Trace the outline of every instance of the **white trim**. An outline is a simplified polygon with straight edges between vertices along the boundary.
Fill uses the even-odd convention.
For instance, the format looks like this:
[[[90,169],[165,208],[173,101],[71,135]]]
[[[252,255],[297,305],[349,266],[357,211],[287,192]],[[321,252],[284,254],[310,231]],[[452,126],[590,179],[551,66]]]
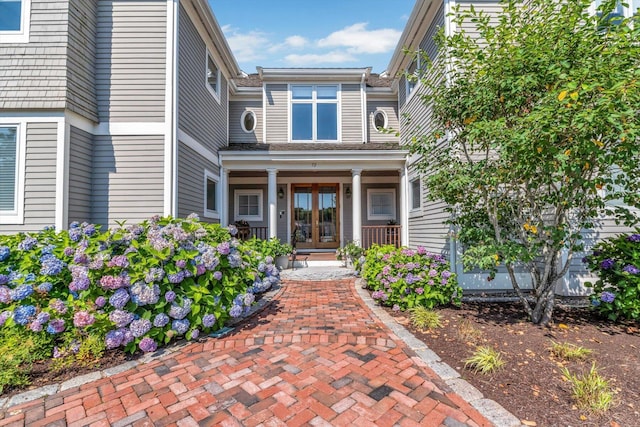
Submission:
[[[63,121],[59,121],[57,129],[57,142],[56,165],[56,188],[55,211],[55,224],[56,230],[62,230],[67,228],[68,224],[68,201],[69,175],[68,173],[70,152],[69,148],[70,144],[70,125]]]
[[[0,224],[5,224],[20,225],[24,224],[24,203],[26,163],[26,135],[27,119],[15,120],[7,119],[0,117],[0,126],[16,127],[16,163],[15,167],[16,173],[16,178],[14,200],[14,211],[0,211]]]
[[[207,88],[217,102],[221,104],[221,76],[221,72],[220,67],[214,58],[214,56],[210,52],[208,48],[205,55],[207,55],[205,63],[205,84]],[[217,75],[216,89],[214,90],[209,82],[208,76],[209,70],[209,58],[213,64],[216,68]]]
[[[372,113],[371,118],[371,122],[372,126],[376,133],[382,133],[382,131],[377,128],[375,122],[375,118],[378,113],[382,114],[384,118],[384,124],[381,129],[385,129],[388,128],[388,117],[387,112],[382,109],[378,108]]]
[[[288,96],[288,141],[291,143],[334,143],[342,141],[342,119],[341,121],[342,105],[342,83],[323,83],[318,84],[306,83],[287,84]],[[312,104],[312,135],[310,140],[294,140],[292,133],[293,132],[292,107],[294,103],[299,104]],[[336,140],[317,139],[318,130],[317,123],[317,104],[333,104],[335,103],[336,107]],[[292,93],[292,86],[310,86],[312,89],[312,95],[311,99],[299,100],[293,100]],[[327,87],[336,87],[336,99],[320,100],[317,99],[317,88],[322,86]]]
[[[257,128],[257,117],[254,111],[252,110],[246,110],[241,114],[240,123],[241,129],[242,129],[244,133],[251,134],[249,133],[254,133],[256,128]],[[253,129],[250,130],[246,129],[244,121],[247,115],[251,115],[253,116],[254,124]]]
[[[166,124],[165,122],[100,122],[95,128],[93,134],[97,136],[123,136],[146,135],[158,135],[165,136],[167,131]]]
[[[409,187],[408,191],[409,193],[408,204],[409,212],[411,216],[416,216],[415,213],[421,213],[422,207],[422,181],[420,176],[415,176],[409,180]],[[418,202],[418,207],[413,206],[414,199],[413,188],[414,182],[418,182],[419,191]]]
[[[262,125],[263,133],[262,142],[265,143],[267,142],[267,97],[266,84],[263,84],[262,89],[262,117],[263,115],[262,121],[263,119]],[[290,140],[290,135],[288,135],[288,140]]]
[[[177,22],[179,14],[178,1],[174,0],[166,0],[167,13],[166,42],[166,50],[167,54],[165,80],[165,107],[164,140],[164,205],[163,207],[164,215],[177,216],[177,151],[178,149],[176,141],[177,115],[177,60],[176,61],[178,45]]]
[[[22,0],[21,7],[21,28],[17,31],[0,31],[0,44],[9,43],[29,43],[30,27],[31,19],[30,21],[31,13],[31,0]]]
[[[247,221],[258,221],[262,222],[264,217],[263,212],[264,199],[263,198],[263,189],[234,189],[234,221],[237,221],[243,219]],[[239,195],[258,195],[258,206],[259,210],[258,215],[240,215],[238,211],[239,209]]]
[[[187,146],[195,151],[207,160],[215,164],[216,155],[202,144],[182,130],[178,128],[178,140]]]
[[[367,221],[386,220],[396,220],[397,209],[396,194],[396,188],[367,188]],[[381,194],[383,193],[387,193],[392,195],[392,215],[387,215],[371,214],[371,197],[375,194]]]
[[[366,75],[363,73],[361,82],[360,83],[360,89],[361,111],[361,121],[362,141],[363,143],[368,142],[367,121],[367,96],[365,82]]]
[[[206,218],[216,219],[220,219],[220,209],[221,205],[220,200],[220,176],[213,173],[206,169],[204,171],[204,193],[203,216]],[[216,210],[209,210],[207,205],[208,197],[208,180],[214,181],[216,185],[215,186],[215,204]]]

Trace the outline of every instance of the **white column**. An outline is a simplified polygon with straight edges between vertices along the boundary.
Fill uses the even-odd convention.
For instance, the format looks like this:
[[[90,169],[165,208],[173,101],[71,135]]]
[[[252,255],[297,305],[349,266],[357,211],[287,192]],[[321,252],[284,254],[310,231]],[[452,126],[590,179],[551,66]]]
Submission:
[[[229,219],[229,169],[222,167],[220,169],[220,184],[221,192],[220,217],[220,222],[221,226],[225,227],[231,222]]]
[[[401,245],[408,246],[409,242],[408,225],[408,187],[409,187],[407,170],[406,166],[400,170],[400,223],[402,227],[401,236]]]
[[[269,238],[277,237],[277,169],[267,169],[268,175],[268,230]]]
[[[362,246],[362,237],[361,233],[362,221],[361,215],[362,209],[361,182],[361,177],[362,169],[352,169],[352,206],[353,212],[352,223],[353,229],[352,233],[353,237],[353,241]]]

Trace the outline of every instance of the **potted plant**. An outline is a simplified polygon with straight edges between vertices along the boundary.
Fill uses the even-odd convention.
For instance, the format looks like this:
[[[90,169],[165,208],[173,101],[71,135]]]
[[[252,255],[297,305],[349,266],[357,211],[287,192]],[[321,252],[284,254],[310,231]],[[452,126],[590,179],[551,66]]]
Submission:
[[[336,251],[336,260],[343,260],[345,267],[351,267],[354,265],[354,261],[360,258],[364,253],[364,249],[359,246],[356,242],[352,241],[347,243],[344,247],[340,248]]]
[[[276,267],[282,270],[288,268],[289,260],[289,256],[293,251],[293,246],[287,243],[282,243],[278,238],[274,237],[266,241],[266,255],[272,256],[274,259]]]

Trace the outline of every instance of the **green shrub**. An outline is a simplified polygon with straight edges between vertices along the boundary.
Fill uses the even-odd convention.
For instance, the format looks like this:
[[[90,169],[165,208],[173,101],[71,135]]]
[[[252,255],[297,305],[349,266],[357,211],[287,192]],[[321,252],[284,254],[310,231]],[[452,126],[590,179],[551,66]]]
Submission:
[[[632,234],[624,234],[602,241],[595,246],[592,254],[582,260],[587,264],[590,270],[599,276],[599,280],[594,283],[586,283],[594,289],[591,298],[592,304],[600,314],[614,321],[619,318],[630,319],[640,319],[640,228]]]
[[[410,319],[414,327],[423,330],[430,329],[434,329],[442,326],[441,322],[441,318],[440,314],[432,310],[422,306],[417,306],[409,309],[410,315]]]
[[[588,410],[597,413],[602,413],[607,411],[613,403],[614,395],[612,388],[607,380],[600,376],[594,363],[588,373],[580,375],[572,375],[567,368],[563,368],[563,376],[571,383],[572,391],[572,396],[579,408]]]
[[[561,343],[552,341],[552,344],[550,348],[551,353],[557,357],[567,361],[584,360],[592,354],[592,350],[583,347],[568,343]]]
[[[381,304],[392,306],[396,309],[405,309],[420,306],[428,308],[451,303],[459,305],[463,290],[457,285],[456,275],[450,271],[449,265],[446,259],[440,255],[427,252],[424,248],[419,246],[417,250],[405,248],[398,249],[391,245],[383,246],[375,245],[367,251],[361,274],[366,281],[369,288],[373,290],[372,297]]]
[[[470,367],[474,372],[478,373],[487,374],[495,371],[503,367],[506,362],[504,361],[500,352],[489,346],[481,346],[476,348],[476,349],[472,356],[465,360],[465,368]]]
[[[45,333],[35,334],[21,328],[0,328],[0,395],[7,388],[26,385],[30,383],[29,375],[31,370],[30,366],[32,362],[49,358],[53,347],[53,338]]]

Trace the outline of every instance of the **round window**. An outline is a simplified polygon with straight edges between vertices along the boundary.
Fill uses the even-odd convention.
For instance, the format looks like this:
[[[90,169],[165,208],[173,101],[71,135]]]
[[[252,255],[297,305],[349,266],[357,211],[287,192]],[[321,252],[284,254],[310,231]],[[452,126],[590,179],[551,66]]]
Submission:
[[[241,125],[244,132],[249,133],[253,132],[255,130],[256,124],[256,117],[254,112],[250,110],[247,110],[242,114],[241,119]]]
[[[387,119],[387,116],[385,112],[381,110],[376,110],[373,116],[373,122],[375,129],[379,132],[383,131],[381,130],[388,127]]]

